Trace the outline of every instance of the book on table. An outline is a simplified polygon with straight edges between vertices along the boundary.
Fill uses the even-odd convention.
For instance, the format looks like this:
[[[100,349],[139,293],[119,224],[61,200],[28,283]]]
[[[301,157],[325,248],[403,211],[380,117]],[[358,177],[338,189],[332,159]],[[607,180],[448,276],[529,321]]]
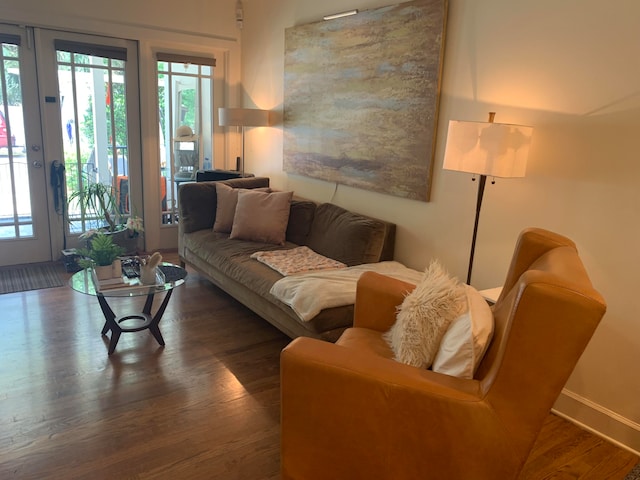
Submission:
[[[165,282],[164,276],[160,269],[156,269],[156,283],[152,285],[144,284],[141,281],[139,277],[133,278],[129,278],[124,275],[118,277],[106,279],[98,279],[97,275],[94,269],[91,269],[91,276],[96,292],[101,292],[118,289],[129,290],[147,288],[163,285]]]

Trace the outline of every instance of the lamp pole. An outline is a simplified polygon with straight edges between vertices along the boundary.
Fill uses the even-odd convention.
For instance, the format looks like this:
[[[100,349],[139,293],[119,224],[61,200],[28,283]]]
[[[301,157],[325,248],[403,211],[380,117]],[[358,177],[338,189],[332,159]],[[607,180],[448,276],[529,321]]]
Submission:
[[[479,181],[477,198],[474,227],[471,246],[469,263],[467,277],[467,284],[470,285],[471,279],[474,256],[479,219],[482,203],[486,181],[487,176],[481,173]],[[488,123],[494,123],[495,116],[495,112],[489,112],[489,116]]]
[[[483,197],[486,181],[487,176],[481,173],[479,181],[477,198],[475,218],[470,254],[468,270],[467,277],[467,284],[470,285],[471,279],[474,256],[479,219]]]

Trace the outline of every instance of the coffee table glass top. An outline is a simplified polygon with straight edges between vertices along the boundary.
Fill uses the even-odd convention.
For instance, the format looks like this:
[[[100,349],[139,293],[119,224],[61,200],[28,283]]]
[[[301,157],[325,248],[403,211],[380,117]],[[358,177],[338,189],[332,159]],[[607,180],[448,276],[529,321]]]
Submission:
[[[88,269],[81,270],[73,275],[69,281],[70,287],[74,290],[89,295],[109,297],[128,297],[143,296],[167,291],[184,284],[187,273],[185,269],[167,262],[163,262],[157,269],[156,281],[156,285],[144,285],[140,284],[139,279],[131,280],[126,280],[128,284],[120,285],[116,288],[106,288],[98,292],[96,290],[94,281],[92,277],[92,270]]]

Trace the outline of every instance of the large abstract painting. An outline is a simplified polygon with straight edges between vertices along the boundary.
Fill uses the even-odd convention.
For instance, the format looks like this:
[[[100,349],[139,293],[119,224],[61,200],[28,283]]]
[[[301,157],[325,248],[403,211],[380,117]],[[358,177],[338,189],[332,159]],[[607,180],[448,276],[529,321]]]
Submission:
[[[284,171],[291,173],[421,201],[428,201],[436,130],[447,0],[419,0],[361,12],[353,16],[288,28],[285,32],[284,145]]]

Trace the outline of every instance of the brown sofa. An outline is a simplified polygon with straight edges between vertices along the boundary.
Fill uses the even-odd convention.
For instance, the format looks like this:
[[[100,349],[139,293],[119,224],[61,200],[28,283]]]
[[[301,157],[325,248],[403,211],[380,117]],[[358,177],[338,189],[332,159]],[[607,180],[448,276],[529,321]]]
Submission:
[[[303,336],[335,341],[343,330],[353,324],[353,305],[325,309],[309,321],[302,322],[291,308],[278,300],[269,293],[271,287],[282,275],[250,257],[253,252],[285,249],[305,245],[324,256],[352,265],[392,260],[396,225],[345,210],[329,203],[319,204],[304,199],[294,199],[291,203],[285,246],[229,238],[229,234],[214,232],[213,227],[215,220],[217,201],[216,186],[219,182],[184,183],[179,190],[179,254],[181,262],[189,265],[204,275],[214,284],[229,294],[292,338]],[[234,188],[260,188],[269,186],[269,178],[252,177],[228,180],[221,182]]]
[[[372,272],[360,276],[356,300],[354,328],[347,329],[335,344],[302,338],[294,340],[281,354],[282,479],[381,480],[445,479],[504,480],[517,478],[545,419],[605,312],[605,301],[593,288],[572,241],[559,235],[540,229],[530,229],[523,232],[517,245],[502,293],[493,309],[495,324],[494,337],[473,379],[462,379],[395,362],[382,334],[395,322],[396,308],[413,286]]]

